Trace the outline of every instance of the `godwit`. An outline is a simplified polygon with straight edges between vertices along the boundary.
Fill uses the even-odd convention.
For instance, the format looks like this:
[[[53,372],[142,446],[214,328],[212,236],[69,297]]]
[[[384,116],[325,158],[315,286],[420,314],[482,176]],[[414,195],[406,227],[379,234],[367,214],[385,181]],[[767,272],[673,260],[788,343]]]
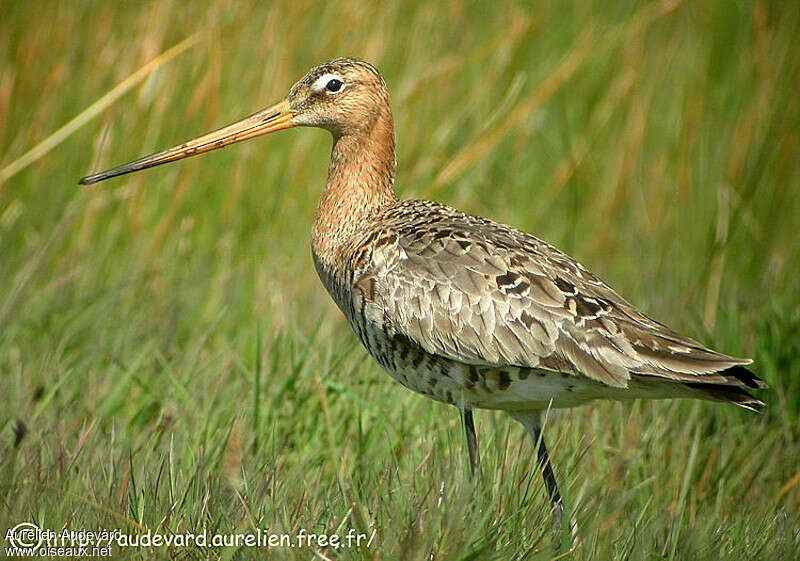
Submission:
[[[314,217],[311,252],[320,279],[369,353],[395,379],[413,391],[457,407],[461,411],[473,473],[481,468],[472,408],[500,409],[524,425],[538,450],[538,462],[550,498],[555,522],[559,526],[563,504],[541,432],[541,414],[550,408],[574,407],[595,399],[662,398],[697,398],[729,402],[754,411],[764,405],[745,390],[767,385],[744,367],[752,360],[731,357],[712,350],[643,315],[580,264],[548,243],[510,227],[430,201],[397,199],[393,190],[396,163],[394,131],[386,84],[375,67],[358,59],[339,59],[314,68],[292,87],[286,99],[241,121],[169,149],[80,180],[83,185],[188,157],[267,133],[298,126],[322,127],[334,136],[327,182]]]

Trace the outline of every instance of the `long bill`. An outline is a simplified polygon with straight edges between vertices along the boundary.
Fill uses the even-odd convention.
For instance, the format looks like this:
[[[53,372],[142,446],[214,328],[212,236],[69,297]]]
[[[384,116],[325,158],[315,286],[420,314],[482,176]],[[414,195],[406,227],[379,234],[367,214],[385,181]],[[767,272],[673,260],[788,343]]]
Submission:
[[[86,185],[93,184],[114,177],[130,173],[193,156],[262,135],[296,126],[291,120],[296,114],[290,107],[287,99],[237,122],[163,151],[155,153],[125,164],[102,172],[84,177],[79,180],[79,184]]]

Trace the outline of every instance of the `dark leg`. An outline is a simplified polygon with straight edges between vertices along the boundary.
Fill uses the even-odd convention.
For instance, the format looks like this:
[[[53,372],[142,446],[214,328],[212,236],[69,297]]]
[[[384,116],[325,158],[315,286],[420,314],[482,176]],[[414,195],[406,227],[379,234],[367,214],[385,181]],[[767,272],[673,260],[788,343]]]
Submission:
[[[470,464],[471,474],[473,478],[480,473],[480,459],[476,433],[474,425],[472,410],[468,408],[465,408],[460,410],[466,438],[467,442]]]
[[[561,515],[563,511],[563,504],[554,473],[543,437],[541,431],[541,426],[533,426],[531,435],[533,439],[538,445],[538,461],[551,503],[551,507],[553,511],[554,521],[560,526]]]
[[[541,426],[541,411],[508,411],[512,417],[523,424],[537,449],[537,459],[551,504],[551,510],[553,521],[553,533],[556,538],[556,543],[561,542],[557,537],[561,535],[562,525],[563,503],[554,472],[543,438]]]

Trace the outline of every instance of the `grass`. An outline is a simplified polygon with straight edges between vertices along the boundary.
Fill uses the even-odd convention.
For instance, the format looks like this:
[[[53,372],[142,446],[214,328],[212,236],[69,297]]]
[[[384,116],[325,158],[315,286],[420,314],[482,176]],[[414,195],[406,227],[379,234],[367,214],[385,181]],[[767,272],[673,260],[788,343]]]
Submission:
[[[312,559],[547,559],[553,556],[544,489],[522,429],[500,414],[478,411],[477,422],[486,478],[478,488],[471,485],[457,413],[393,384],[363,352],[315,277],[307,245],[313,210],[325,177],[330,139],[322,131],[291,131],[87,189],[75,186],[79,177],[190,138],[278,100],[310,66],[337,56],[356,55],[378,64],[390,87],[398,137],[398,192],[405,197],[429,197],[530,230],[572,253],[650,315],[727,353],[755,358],[754,370],[769,383],[766,412],[758,417],[724,405],[695,402],[599,403],[553,416],[545,432],[561,485],[578,523],[578,540],[563,559],[796,559],[800,553],[800,341],[800,97],[800,17],[792,5],[771,2],[423,3],[74,3],[5,1],[0,26],[0,394],[0,531],[27,520],[49,530],[120,528],[126,532],[248,532],[375,533],[372,545],[351,548],[133,547],[114,550],[118,558]],[[196,33],[195,42],[95,113],[83,112],[162,53]],[[41,145],[65,124],[80,116],[68,133]],[[33,148],[35,156],[21,166],[9,167]]]

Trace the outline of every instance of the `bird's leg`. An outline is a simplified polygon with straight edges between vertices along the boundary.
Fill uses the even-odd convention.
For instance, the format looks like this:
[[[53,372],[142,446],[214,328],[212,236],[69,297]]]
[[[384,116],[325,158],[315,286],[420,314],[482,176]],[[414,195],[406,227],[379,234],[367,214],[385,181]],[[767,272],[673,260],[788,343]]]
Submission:
[[[557,543],[561,541],[557,537],[561,535],[563,508],[563,503],[556,479],[543,438],[541,423],[541,413],[537,411],[508,411],[511,416],[525,427],[537,450],[537,459],[551,504],[551,510],[553,521],[553,533]]]
[[[541,424],[537,424],[530,428],[530,434],[537,448],[538,464],[542,474],[551,504],[554,529],[560,532],[563,509],[563,501],[560,493],[541,430]]]
[[[472,410],[469,408],[462,408],[460,411],[465,432],[469,457],[471,473],[472,477],[480,476],[480,455],[477,440],[477,436],[474,424]]]

